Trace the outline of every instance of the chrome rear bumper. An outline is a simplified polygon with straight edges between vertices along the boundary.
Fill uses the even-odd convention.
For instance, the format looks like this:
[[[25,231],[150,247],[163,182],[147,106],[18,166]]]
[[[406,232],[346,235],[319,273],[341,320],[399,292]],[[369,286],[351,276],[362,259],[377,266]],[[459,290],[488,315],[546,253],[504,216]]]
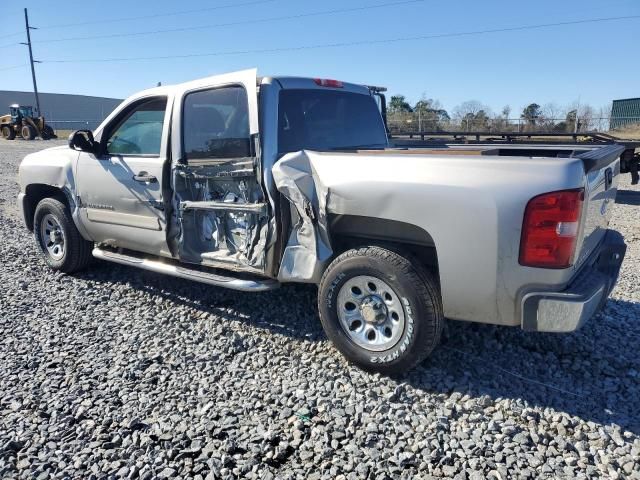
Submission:
[[[601,243],[566,289],[559,292],[547,291],[527,293],[522,300],[522,329],[529,331],[556,332],[570,332],[579,328],[590,318],[600,311],[614,287],[618,278],[620,269],[626,250],[626,245],[621,234],[613,230],[608,230]]]

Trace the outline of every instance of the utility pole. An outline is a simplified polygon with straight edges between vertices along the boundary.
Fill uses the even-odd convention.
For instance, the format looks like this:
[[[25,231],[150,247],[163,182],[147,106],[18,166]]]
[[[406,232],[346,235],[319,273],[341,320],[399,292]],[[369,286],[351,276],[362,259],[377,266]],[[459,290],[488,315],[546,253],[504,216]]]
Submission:
[[[27,43],[21,42],[24,45],[28,46],[30,61],[34,92],[35,96],[37,114],[41,115],[39,99],[35,71],[34,67],[34,63],[41,63],[33,60],[32,47],[30,36],[30,29],[37,29],[34,27],[30,27],[28,17],[27,8],[24,8],[25,21],[27,38]]]
[[[576,110],[574,126],[574,133],[578,133],[579,127],[579,115],[580,101],[580,97],[579,95],[578,100]]]

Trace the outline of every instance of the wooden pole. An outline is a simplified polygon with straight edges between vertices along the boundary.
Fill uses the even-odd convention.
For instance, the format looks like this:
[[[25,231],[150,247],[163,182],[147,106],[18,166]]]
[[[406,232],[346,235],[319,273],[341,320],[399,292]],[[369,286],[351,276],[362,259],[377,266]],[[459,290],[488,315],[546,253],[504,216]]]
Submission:
[[[30,29],[35,28],[29,26],[29,22],[28,17],[27,8],[24,8],[25,22],[26,27],[27,41],[26,45],[28,46],[30,62],[33,84],[34,91],[36,103],[37,114],[41,115],[40,105],[35,72],[33,56],[32,51],[32,46],[30,36]]]

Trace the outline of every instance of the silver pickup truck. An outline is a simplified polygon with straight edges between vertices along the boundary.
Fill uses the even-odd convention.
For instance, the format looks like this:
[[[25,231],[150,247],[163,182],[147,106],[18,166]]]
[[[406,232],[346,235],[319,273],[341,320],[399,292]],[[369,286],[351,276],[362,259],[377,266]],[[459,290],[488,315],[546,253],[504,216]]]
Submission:
[[[621,147],[542,146],[528,145],[426,149],[391,148],[374,92],[365,86],[324,79],[257,76],[254,69],[143,91],[125,100],[95,131],[77,131],[69,137],[69,146],[48,149],[27,156],[21,163],[19,204],[49,267],[68,273],[87,267],[92,257],[187,279],[245,291],[269,290],[289,281],[318,284],[318,310],[327,335],[348,359],[363,368],[390,374],[404,372],[425,358],[438,345],[444,318],[514,326],[530,331],[571,332],[601,309],[615,283],[626,248],[620,234],[607,228],[615,199]]]

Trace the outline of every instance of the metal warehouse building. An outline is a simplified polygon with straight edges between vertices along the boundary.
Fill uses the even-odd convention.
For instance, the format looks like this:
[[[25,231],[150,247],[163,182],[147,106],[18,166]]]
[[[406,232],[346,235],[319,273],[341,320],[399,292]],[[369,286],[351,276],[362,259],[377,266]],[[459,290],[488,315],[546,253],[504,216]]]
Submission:
[[[99,124],[122,100],[110,98],[67,94],[39,93],[41,112],[46,118],[47,123],[51,124],[54,129],[74,130],[84,128],[95,129]],[[13,91],[0,91],[0,115],[8,113],[8,107],[12,104],[31,105],[35,107],[35,97],[33,92]]]
[[[640,98],[631,98],[629,99],[624,99],[614,100],[612,106],[610,126],[611,130],[632,124],[640,124]]]

